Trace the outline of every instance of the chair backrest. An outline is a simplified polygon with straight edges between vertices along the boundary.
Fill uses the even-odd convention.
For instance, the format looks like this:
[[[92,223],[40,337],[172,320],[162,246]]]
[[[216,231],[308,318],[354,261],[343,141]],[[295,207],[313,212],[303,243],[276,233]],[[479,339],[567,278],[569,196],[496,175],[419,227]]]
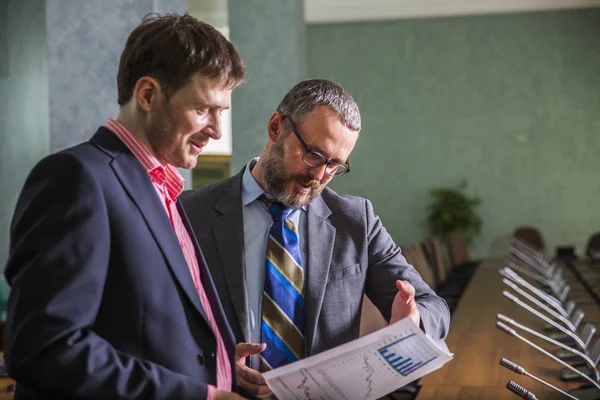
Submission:
[[[598,232],[590,236],[586,249],[586,254],[590,259],[595,260],[599,260],[600,258],[600,232]]]
[[[463,235],[458,232],[454,232],[448,236],[448,243],[450,251],[451,261],[453,266],[460,265],[468,261],[469,259],[468,251],[465,239],[464,239]]]
[[[419,273],[424,281],[434,290],[438,289],[437,288],[437,284],[433,270],[426,257],[421,246],[418,244],[413,244],[404,250],[404,255],[407,260]]]
[[[596,332],[596,328],[593,324],[589,323],[586,323],[581,331],[579,335],[580,339],[585,343],[586,349]]]
[[[363,301],[360,328],[360,335],[361,337],[376,331],[387,326],[389,324],[385,320],[380,312],[372,302],[368,298],[366,295],[363,295]]]
[[[545,249],[544,241],[538,229],[534,227],[530,226],[524,226],[516,229],[513,235],[517,238],[527,243],[542,253]]]
[[[423,246],[428,256],[430,263],[437,273],[437,281],[439,285],[445,282],[450,272],[451,267],[446,257],[446,253],[443,242],[438,237],[431,236],[423,241]]]

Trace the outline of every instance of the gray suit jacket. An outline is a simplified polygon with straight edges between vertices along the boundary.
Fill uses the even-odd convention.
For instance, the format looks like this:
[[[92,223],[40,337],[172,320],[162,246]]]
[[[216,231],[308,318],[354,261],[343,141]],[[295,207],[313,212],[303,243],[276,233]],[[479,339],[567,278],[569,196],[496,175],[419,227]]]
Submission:
[[[445,337],[448,331],[450,317],[448,308],[444,300],[437,296],[402,255],[400,250],[375,214],[369,201],[359,197],[340,195],[327,187],[308,207],[307,253],[305,295],[306,312],[305,335],[307,355],[312,355],[355,339],[359,336],[362,301],[364,292],[389,322],[392,303],[397,291],[395,279],[407,280],[415,287],[417,304],[425,331],[435,338]],[[202,249],[228,319],[237,342],[250,342],[250,330],[244,261],[243,214],[241,200],[242,171],[236,176],[181,195],[181,200]]]

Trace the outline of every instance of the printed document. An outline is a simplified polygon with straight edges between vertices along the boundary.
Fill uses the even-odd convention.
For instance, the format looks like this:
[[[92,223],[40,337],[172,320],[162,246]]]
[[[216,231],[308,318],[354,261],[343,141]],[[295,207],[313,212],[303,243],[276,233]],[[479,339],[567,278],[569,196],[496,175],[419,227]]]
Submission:
[[[443,341],[435,341],[424,333],[409,317],[371,334],[318,354],[264,373],[267,383],[279,400],[327,400],[331,399],[350,400],[367,400],[379,398],[441,367],[453,357]]]

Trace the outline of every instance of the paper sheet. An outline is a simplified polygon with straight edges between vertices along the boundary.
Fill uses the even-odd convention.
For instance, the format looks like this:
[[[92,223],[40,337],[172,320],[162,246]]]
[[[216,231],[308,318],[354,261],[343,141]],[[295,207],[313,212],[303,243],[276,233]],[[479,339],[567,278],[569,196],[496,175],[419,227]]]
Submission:
[[[351,400],[367,400],[379,398],[439,368],[452,359],[452,355],[443,341],[435,341],[421,331],[409,317],[394,324],[366,336],[316,355],[264,373],[267,383],[279,400],[326,400],[330,399]]]

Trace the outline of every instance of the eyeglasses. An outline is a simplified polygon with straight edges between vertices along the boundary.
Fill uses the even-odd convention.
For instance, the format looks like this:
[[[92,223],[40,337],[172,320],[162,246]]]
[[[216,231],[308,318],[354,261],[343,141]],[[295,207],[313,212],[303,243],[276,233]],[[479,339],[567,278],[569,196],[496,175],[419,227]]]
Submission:
[[[282,114],[282,117],[290,122],[294,134],[305,149],[305,153],[302,158],[302,161],[307,165],[311,167],[316,168],[327,164],[325,171],[330,177],[339,177],[346,174],[350,171],[349,161],[343,164],[329,160],[318,151],[310,149],[299,133],[297,127],[290,117]]]

